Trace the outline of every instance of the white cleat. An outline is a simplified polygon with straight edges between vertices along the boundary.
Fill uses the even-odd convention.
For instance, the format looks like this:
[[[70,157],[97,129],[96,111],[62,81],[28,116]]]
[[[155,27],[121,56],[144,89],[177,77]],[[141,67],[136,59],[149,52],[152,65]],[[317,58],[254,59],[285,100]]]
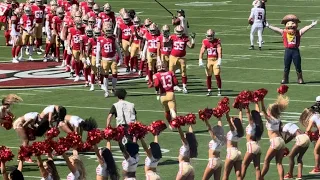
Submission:
[[[101,89],[105,91],[106,91],[106,87],[103,85],[101,85]]]
[[[23,57],[21,56],[19,56],[18,60],[21,61],[23,61]]]
[[[29,48],[26,48],[25,54],[28,55],[29,55]]]
[[[19,61],[15,58],[13,58],[12,61],[12,63],[19,63]]]
[[[109,92],[107,90],[104,95],[105,98],[109,97]]]
[[[146,74],[145,81],[148,81],[149,80],[149,76],[147,75]]]
[[[94,84],[91,84],[90,91],[94,91]]]
[[[263,41],[260,43],[264,44],[266,42]],[[259,41],[257,41],[257,44],[259,44]]]
[[[120,61],[117,65],[119,68],[121,65]]]
[[[221,96],[221,89],[218,89],[218,93],[217,96]]]
[[[41,46],[40,49],[41,52],[45,52],[45,51]]]
[[[46,57],[44,57],[43,62],[47,62],[48,60],[48,58]]]
[[[183,90],[182,90],[184,94],[187,94],[188,92],[187,88],[183,88]]]
[[[55,58],[55,61],[58,62],[59,62],[59,58]]]
[[[213,95],[212,94],[211,90],[210,92],[209,90],[207,94],[205,95],[209,96]]]
[[[29,60],[28,58],[29,61],[33,61],[35,60],[31,57],[33,56],[29,56]]]
[[[39,50],[37,50],[37,54],[40,55],[42,55],[42,52]]]
[[[78,82],[80,79],[79,75],[78,77],[77,75],[74,80],[74,82]]]
[[[179,92],[183,90],[178,86],[174,86],[174,91],[179,91]]]

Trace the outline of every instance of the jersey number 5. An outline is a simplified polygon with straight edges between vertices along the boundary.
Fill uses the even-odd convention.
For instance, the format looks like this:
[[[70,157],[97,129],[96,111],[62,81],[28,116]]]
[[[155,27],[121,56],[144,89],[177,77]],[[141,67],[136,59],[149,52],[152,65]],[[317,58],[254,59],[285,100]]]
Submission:
[[[258,20],[262,20],[262,16],[263,16],[262,12],[259,12],[258,15]]]
[[[174,49],[177,50],[183,51],[184,49],[184,43],[186,42],[177,41],[173,43]]]
[[[172,87],[173,83],[172,85],[172,76],[170,75],[164,75],[166,76],[161,76],[161,77],[163,88],[168,88]]]

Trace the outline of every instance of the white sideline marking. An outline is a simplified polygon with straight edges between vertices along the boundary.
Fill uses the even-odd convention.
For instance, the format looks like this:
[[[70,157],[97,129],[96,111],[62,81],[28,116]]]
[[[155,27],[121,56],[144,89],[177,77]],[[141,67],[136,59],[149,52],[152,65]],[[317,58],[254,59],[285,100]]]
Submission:
[[[33,90],[31,91],[40,92],[44,92],[44,93],[48,92],[52,92],[53,91],[41,90]]]
[[[23,95],[27,95],[27,96],[29,95],[33,96],[37,94],[27,93],[18,93],[16,94]]]

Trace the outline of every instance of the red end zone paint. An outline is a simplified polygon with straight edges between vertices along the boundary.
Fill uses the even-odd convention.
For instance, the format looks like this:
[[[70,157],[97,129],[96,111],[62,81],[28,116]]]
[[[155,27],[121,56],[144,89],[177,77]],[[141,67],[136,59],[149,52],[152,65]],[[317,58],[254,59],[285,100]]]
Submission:
[[[61,64],[60,63],[54,62],[21,62],[16,64],[8,63],[0,63],[0,89],[24,88],[39,87],[49,87],[71,85],[80,85],[85,83],[82,79],[78,82],[74,82],[72,77],[70,78],[70,72],[64,72],[64,68],[57,67]],[[138,74],[130,74],[125,72],[125,68],[118,67],[118,72],[119,70],[118,76],[118,80],[125,80],[129,79],[138,78]]]

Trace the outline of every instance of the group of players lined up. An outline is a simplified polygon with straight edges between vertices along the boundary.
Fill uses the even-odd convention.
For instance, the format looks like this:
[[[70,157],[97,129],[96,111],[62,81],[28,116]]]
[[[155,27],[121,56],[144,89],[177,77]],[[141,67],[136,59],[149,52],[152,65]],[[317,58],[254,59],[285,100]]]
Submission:
[[[212,176],[216,180],[222,179],[228,180],[232,169],[234,168],[237,180],[245,179],[248,166],[253,162],[256,178],[258,180],[263,180],[268,172],[271,160],[275,158],[280,180],[283,179],[292,179],[295,162],[294,158],[297,158],[298,168],[296,179],[302,179],[303,157],[310,144],[310,138],[309,134],[313,131],[313,128],[320,129],[320,117],[319,113],[320,105],[320,97],[317,97],[317,103],[311,108],[307,108],[301,113],[300,122],[306,129],[306,134],[296,125],[292,123],[282,124],[280,117],[287,107],[289,102],[289,98],[283,95],[279,95],[276,101],[267,107],[265,105],[263,99],[259,102],[255,103],[255,110],[251,111],[248,107],[239,108],[239,117],[230,117],[228,112],[226,112],[226,120],[230,129],[225,135],[223,127],[223,121],[219,117],[216,125],[212,126],[208,119],[203,119],[205,124],[212,139],[209,143],[209,157],[208,164],[203,174],[202,180],[209,180]],[[66,133],[75,132],[79,134],[83,131],[88,131],[93,128],[97,128],[96,122],[92,119],[88,119],[84,120],[77,116],[67,115],[67,110],[62,106],[52,105],[45,108],[42,113],[32,112],[26,114],[16,119],[13,123],[13,127],[23,142],[22,147],[29,144],[29,136],[27,129],[31,127],[36,131],[35,135],[45,134],[43,133],[48,130],[50,124],[54,124]],[[193,132],[192,126],[188,124],[188,129],[186,133],[183,132],[182,127],[177,127],[178,132],[182,141],[182,145],[179,151],[179,166],[176,180],[191,179],[195,179],[195,170],[191,163],[191,159],[198,156],[196,135]],[[139,162],[139,146],[136,138],[129,137],[124,141],[119,140],[119,146],[124,156],[124,160],[122,164],[123,175],[123,179],[128,180],[136,180],[136,172]],[[99,151],[96,145],[94,148],[100,165],[96,168],[97,180],[108,179],[116,180],[120,179],[110,148],[112,148],[108,140],[106,149]],[[157,171],[157,166],[162,157],[160,146],[158,142],[158,136],[154,136],[154,141],[148,146],[143,138],[140,141],[147,156],[145,162],[145,174],[147,180],[157,180],[161,179]],[[134,122],[136,112],[132,103],[125,101],[126,93],[125,89],[118,89],[115,93],[120,102],[114,104],[110,111],[107,124],[110,125],[110,118],[115,114],[117,123],[127,121]],[[73,155],[69,157],[65,154],[62,154],[71,172],[67,176],[67,180],[84,180],[86,177],[86,170],[75,149]],[[40,156],[38,156],[38,163],[43,180],[55,180],[60,179],[53,160],[51,158],[43,164]],[[1,125],[4,125],[6,116],[10,114],[10,106],[22,100],[19,97],[11,94],[2,100],[0,119]],[[265,156],[262,170],[260,169],[261,149],[259,142],[263,134],[263,123],[260,114],[266,119],[266,127],[270,141],[270,146],[267,151]],[[296,141],[288,155],[289,161],[289,170],[285,176],[282,161],[285,151],[285,144],[293,140]],[[320,139],[317,138],[314,149],[315,167],[309,174],[319,174],[320,170],[319,166],[320,160]],[[243,158],[238,148],[241,138],[246,137],[247,150]],[[226,147],[226,158],[223,166],[220,153],[225,145]],[[127,112],[134,112],[134,115],[122,112],[124,116],[116,116],[125,105]],[[248,124],[246,128],[243,127],[243,109],[248,119]],[[2,161],[2,173],[6,180],[8,179],[5,169],[5,163]],[[19,174],[22,169],[23,162],[19,161],[19,170],[13,171]],[[168,73],[159,68],[158,74],[164,74]],[[171,96],[168,93],[160,98],[167,98]],[[168,102],[162,104],[169,107]],[[173,92],[172,88],[166,92]],[[174,111],[171,115],[176,116]],[[25,161],[32,161],[30,158]],[[13,180],[20,180],[19,177]],[[175,101],[172,101],[173,105],[175,105]],[[166,76],[175,76],[171,74]],[[172,119],[169,116],[168,121]]]
[[[139,17],[135,14],[134,10],[121,9],[118,16],[112,11],[109,3],[105,3],[101,12],[99,5],[92,0],[88,0],[83,2],[69,1],[52,1],[47,5],[43,5],[41,0],[31,0],[26,3],[20,3],[19,6],[13,6],[11,1],[4,2],[0,6],[6,7],[3,15],[9,23],[9,30],[5,31],[7,42],[11,39],[8,33],[11,35],[13,63],[17,63],[22,60],[22,51],[26,48],[31,61],[35,42],[37,51],[41,54],[42,30],[46,33],[46,40],[44,61],[50,59],[51,53],[57,63],[60,59],[60,45],[63,49],[62,66],[66,66],[66,71],[72,71],[75,75],[74,81],[79,81],[80,74],[82,70],[85,80],[85,85],[90,86],[90,90],[94,91],[94,85],[97,79],[105,91],[106,98],[109,95],[108,90],[108,79],[110,70],[112,75],[112,85],[114,90],[117,80],[117,67],[123,62],[127,69],[127,72],[138,72],[140,76],[143,76],[144,67],[147,63],[146,74],[146,79],[148,79],[148,86],[153,88],[153,75],[156,71],[155,65],[158,60],[164,63],[169,70],[175,72],[176,69],[181,69],[182,82],[182,90],[179,86],[175,86],[175,90],[187,92],[186,53],[186,47],[194,48],[195,44],[195,33],[188,34],[188,24],[183,10],[178,10],[177,17],[173,17],[172,23],[175,27],[174,34],[170,34],[170,27],[166,24],[161,29],[147,17],[142,25]],[[218,95],[221,95],[221,86],[220,69],[222,53],[220,40],[215,37],[215,32],[209,29],[203,41],[199,57],[199,65],[203,66],[202,56],[207,50],[208,60],[206,68],[208,95],[211,95],[211,77],[213,73],[217,81],[218,91]],[[12,14],[9,20],[9,14],[11,8]]]

